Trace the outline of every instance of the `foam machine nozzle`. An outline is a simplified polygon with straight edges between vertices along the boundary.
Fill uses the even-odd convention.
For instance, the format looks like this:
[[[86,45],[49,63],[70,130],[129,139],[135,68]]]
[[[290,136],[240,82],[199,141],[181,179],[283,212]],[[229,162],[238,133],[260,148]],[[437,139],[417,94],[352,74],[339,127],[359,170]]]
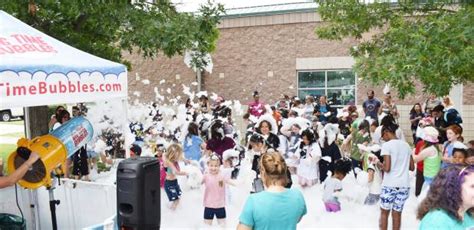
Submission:
[[[18,183],[23,187],[31,189],[35,189],[44,186],[51,187],[51,171],[61,166],[64,172],[66,159],[73,154],[91,140],[93,135],[93,129],[91,123],[85,117],[80,116],[74,118],[63,124],[58,128],[49,134],[37,137],[32,140],[28,140],[24,138],[19,139],[17,143],[18,149],[9,155],[8,162],[8,170],[11,175],[14,171],[19,167],[28,159],[31,152],[39,153],[40,159],[36,161],[22,179]]]

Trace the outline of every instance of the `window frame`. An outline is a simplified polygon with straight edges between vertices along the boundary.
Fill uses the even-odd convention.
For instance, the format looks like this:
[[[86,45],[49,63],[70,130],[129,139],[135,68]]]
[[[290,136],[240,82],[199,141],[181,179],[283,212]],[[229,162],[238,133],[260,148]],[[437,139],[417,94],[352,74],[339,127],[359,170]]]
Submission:
[[[328,87],[328,72],[346,71],[353,72],[353,69],[343,68],[339,68],[341,69],[319,69],[297,70],[296,73],[296,81],[297,79],[296,95],[300,96],[300,91],[305,90],[324,90],[326,97],[328,97],[327,92],[328,94],[328,90],[333,90],[331,89],[339,90],[348,89],[348,87],[347,86],[337,87]],[[307,72],[324,72],[325,86],[324,88],[319,87],[301,88],[300,87],[300,78],[299,73],[305,73]],[[357,92],[358,80],[357,75],[354,71],[354,101],[355,105],[357,101]],[[347,105],[345,104],[341,104],[339,105],[333,105],[337,107],[343,107]]]

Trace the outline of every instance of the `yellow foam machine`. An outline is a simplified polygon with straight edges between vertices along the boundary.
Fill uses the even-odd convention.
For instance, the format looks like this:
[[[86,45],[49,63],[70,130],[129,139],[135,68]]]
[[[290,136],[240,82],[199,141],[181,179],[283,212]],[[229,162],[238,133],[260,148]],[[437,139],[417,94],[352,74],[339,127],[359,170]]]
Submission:
[[[28,159],[31,152],[39,153],[40,159],[32,165],[30,169],[18,183],[23,187],[30,189],[36,189],[42,186],[51,187],[52,183],[51,176],[51,172],[61,166],[63,173],[66,166],[65,162],[67,158],[73,154],[91,140],[93,135],[93,129],[91,123],[85,117],[80,116],[72,119],[62,125],[50,134],[37,137],[32,140],[21,138],[17,143],[18,149],[9,155],[8,162],[8,170],[10,174],[23,164]]]

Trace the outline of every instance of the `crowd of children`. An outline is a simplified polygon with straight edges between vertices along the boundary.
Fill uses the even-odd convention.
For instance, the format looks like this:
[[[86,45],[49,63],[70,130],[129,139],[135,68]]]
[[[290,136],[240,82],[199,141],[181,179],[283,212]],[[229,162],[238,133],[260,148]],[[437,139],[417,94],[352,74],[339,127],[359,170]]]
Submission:
[[[190,172],[183,169],[182,165],[197,165],[202,174],[204,218],[204,222],[211,225],[215,216],[219,225],[224,225],[226,216],[226,206],[231,198],[229,185],[242,186],[233,179],[239,178],[239,171],[249,162],[248,167],[256,172],[251,192],[259,192],[264,188],[260,177],[259,163],[261,154],[270,151],[279,153],[288,168],[286,189],[298,185],[302,190],[320,184],[323,188],[323,200],[326,211],[337,212],[344,208],[338,200],[343,186],[341,182],[348,175],[356,177],[362,186],[366,186],[368,192],[363,203],[367,205],[379,204],[381,208],[380,226],[385,229],[388,225],[388,217],[391,212],[394,227],[400,226],[402,210],[410,192],[410,170],[414,170],[416,161],[416,195],[427,190],[439,171],[451,164],[461,164],[465,165],[474,163],[474,153],[471,140],[468,145],[463,145],[462,122],[455,113],[449,98],[438,104],[430,99],[424,104],[429,113],[421,112],[421,104],[415,104],[411,115],[414,149],[408,144],[399,125],[399,111],[388,92],[382,102],[376,99],[373,91],[369,91],[361,109],[353,105],[338,108],[323,96],[316,98],[307,95],[303,103],[298,97],[291,98],[284,96],[272,106],[261,102],[259,92],[253,92],[254,99],[250,104],[244,119],[246,127],[243,138],[239,138],[232,117],[232,110],[220,96],[212,106],[206,95],[201,95],[197,104],[188,101],[186,108],[186,129],[169,132],[175,134],[179,132],[181,136],[173,136],[154,135],[152,153],[160,160],[161,169],[160,182],[170,202],[170,210],[177,209],[182,191],[178,181],[178,176],[189,176]],[[144,128],[134,123],[135,136],[146,136],[138,139],[132,148],[132,152],[139,152],[153,133],[151,128]],[[155,111],[153,116],[157,121],[161,120],[159,111]]]
[[[231,112],[216,114],[209,122],[207,130],[202,128],[202,121],[196,119],[202,114],[210,113],[208,100],[200,104],[202,113],[195,109],[189,122],[188,131],[182,143],[173,144],[173,149],[168,149],[162,156],[166,177],[164,188],[174,210],[177,206],[181,190],[176,179],[176,175],[187,175],[179,170],[178,160],[192,160],[201,162],[201,169],[203,173],[204,195],[204,219],[206,224],[211,224],[214,216],[222,226],[226,215],[225,207],[230,197],[228,184],[237,185],[229,179],[237,177],[239,167],[246,157],[257,176],[253,183],[252,192],[258,192],[259,174],[258,164],[260,153],[272,150],[280,153],[288,167],[290,186],[293,179],[303,189],[319,184],[323,185],[323,201],[327,212],[336,212],[343,208],[338,200],[342,186],[341,181],[349,174],[357,177],[362,171],[367,175],[365,183],[360,183],[367,187],[368,193],[363,203],[367,205],[374,205],[380,202],[381,212],[380,227],[387,228],[389,213],[393,216],[393,226],[400,226],[403,207],[409,195],[410,187],[409,171],[414,169],[414,162],[417,162],[417,180],[424,180],[421,184],[417,183],[416,194],[420,194],[418,186],[423,186],[427,189],[440,170],[450,164],[468,164],[474,162],[474,154],[472,148],[462,144],[462,128],[460,123],[455,123],[448,126],[438,126],[434,123],[439,117],[420,115],[420,105],[414,106],[415,113],[419,115],[412,118],[419,121],[413,129],[415,150],[408,144],[399,125],[399,116],[396,106],[388,94],[382,103],[374,97],[373,91],[369,91],[367,100],[363,105],[363,112],[352,104],[338,110],[321,96],[317,104],[312,96],[307,96],[304,104],[296,97],[289,101],[285,96],[273,106],[266,105],[260,101],[258,92],[254,92],[254,101],[250,103],[248,113],[243,116],[247,123],[246,137],[240,143],[234,133],[226,131],[233,125],[230,118]],[[236,149],[242,144],[247,149],[245,154]],[[440,144],[444,132],[447,140]],[[440,112],[438,104],[431,109]],[[184,151],[175,147],[182,144]],[[226,155],[225,151],[234,152]],[[440,119],[450,119],[445,116]],[[180,155],[174,151],[181,151]]]

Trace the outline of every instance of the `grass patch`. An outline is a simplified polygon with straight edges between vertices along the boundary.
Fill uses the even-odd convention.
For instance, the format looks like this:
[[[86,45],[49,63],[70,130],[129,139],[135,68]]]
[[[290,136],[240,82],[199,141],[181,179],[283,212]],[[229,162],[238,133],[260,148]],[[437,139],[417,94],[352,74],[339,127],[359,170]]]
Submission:
[[[17,147],[17,145],[15,144],[0,144],[0,158],[4,159],[3,160],[3,173],[5,174],[7,170],[7,160],[10,153],[14,151]]]
[[[0,134],[0,138],[3,137],[16,137],[18,138],[25,137],[25,136],[24,132],[19,132],[17,133],[9,133],[1,135]]]
[[[5,159],[11,152],[17,148],[17,145],[15,144],[0,144],[0,157],[3,157]]]
[[[2,124],[11,125],[24,125],[24,121],[22,120],[15,120],[13,121],[5,122],[1,121],[0,123]]]

